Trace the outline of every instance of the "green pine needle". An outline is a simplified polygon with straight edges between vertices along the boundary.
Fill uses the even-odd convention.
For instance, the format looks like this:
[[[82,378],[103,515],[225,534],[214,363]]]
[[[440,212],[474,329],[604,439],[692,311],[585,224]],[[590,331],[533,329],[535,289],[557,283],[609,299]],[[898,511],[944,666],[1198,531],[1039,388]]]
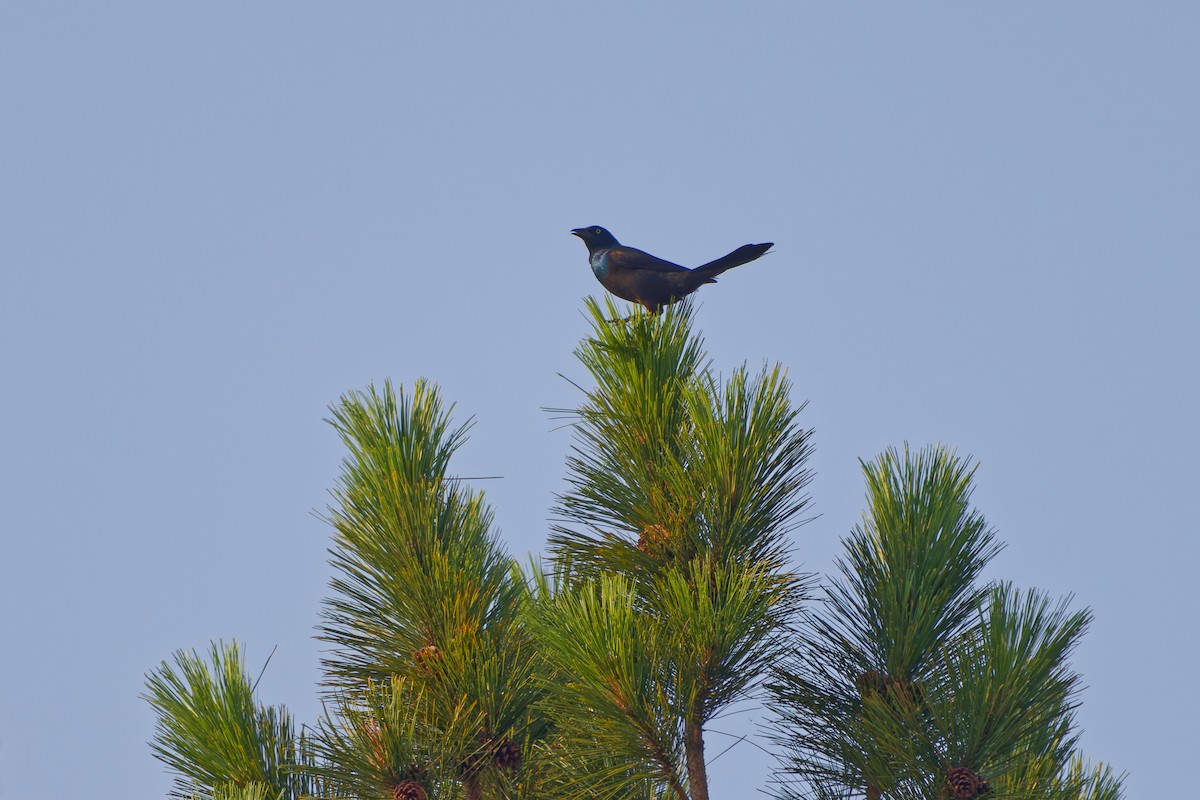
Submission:
[[[237,644],[213,643],[208,662],[189,650],[176,652],[173,665],[165,662],[147,675],[145,698],[155,710],[157,721],[152,748],[154,755],[178,775],[173,797],[211,799],[236,790],[253,795],[257,783],[270,797],[281,796],[292,800],[314,789],[304,773],[309,765],[304,738],[297,735],[290,714],[282,707],[264,707],[257,703]]]

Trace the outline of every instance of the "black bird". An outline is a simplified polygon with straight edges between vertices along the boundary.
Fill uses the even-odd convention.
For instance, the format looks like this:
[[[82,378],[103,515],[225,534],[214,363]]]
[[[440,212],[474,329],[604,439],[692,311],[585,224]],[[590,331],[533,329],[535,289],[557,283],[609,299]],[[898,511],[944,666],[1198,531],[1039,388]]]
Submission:
[[[747,244],[720,258],[693,269],[663,260],[636,248],[622,246],[610,232],[598,225],[570,231],[583,240],[589,250],[589,262],[595,275],[608,291],[619,297],[645,306],[651,314],[656,314],[664,307],[692,293],[702,285],[716,282],[716,276],[731,268],[750,262],[762,256],[772,247],[773,243]]]

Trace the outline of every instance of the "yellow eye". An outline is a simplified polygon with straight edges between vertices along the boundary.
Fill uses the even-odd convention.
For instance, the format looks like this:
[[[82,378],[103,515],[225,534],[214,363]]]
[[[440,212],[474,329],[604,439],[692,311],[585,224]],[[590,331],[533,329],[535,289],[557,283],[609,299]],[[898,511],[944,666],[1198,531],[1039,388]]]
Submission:
[[[592,233],[596,235],[598,235],[601,233],[601,229],[597,227],[598,228],[593,228]]]

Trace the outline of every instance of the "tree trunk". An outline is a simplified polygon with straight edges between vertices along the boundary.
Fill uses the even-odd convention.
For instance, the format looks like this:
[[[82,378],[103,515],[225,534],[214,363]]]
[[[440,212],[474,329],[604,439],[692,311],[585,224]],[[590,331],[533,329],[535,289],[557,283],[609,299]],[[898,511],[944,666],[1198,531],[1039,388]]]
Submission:
[[[685,733],[685,753],[688,776],[690,800],[709,800],[704,750],[703,730],[701,722],[697,719],[687,723]]]

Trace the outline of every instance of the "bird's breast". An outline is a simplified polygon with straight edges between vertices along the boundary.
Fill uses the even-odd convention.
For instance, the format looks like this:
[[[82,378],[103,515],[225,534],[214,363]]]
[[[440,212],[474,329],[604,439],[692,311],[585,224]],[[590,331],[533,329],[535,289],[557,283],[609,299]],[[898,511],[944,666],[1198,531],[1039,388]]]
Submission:
[[[608,256],[608,252],[599,252],[590,256],[589,261],[594,274],[598,279],[603,280],[609,271]]]

